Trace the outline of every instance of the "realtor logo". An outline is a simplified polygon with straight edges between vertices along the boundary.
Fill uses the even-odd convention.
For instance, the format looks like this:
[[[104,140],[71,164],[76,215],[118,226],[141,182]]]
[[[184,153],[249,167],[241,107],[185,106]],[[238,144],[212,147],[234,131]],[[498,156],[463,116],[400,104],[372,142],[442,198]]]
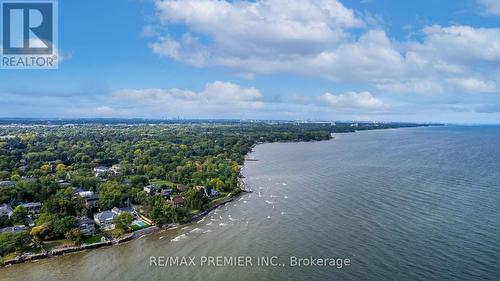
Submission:
[[[2,34],[1,38],[2,42],[1,57],[1,68],[8,69],[46,69],[57,68],[58,57],[57,56],[57,3],[53,0],[49,0],[15,1],[1,1],[1,30]]]

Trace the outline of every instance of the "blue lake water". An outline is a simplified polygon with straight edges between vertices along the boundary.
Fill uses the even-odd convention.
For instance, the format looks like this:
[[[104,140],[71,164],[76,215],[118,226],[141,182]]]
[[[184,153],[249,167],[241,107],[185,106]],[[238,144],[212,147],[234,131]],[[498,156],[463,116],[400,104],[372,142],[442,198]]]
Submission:
[[[358,132],[350,134],[338,134],[330,141],[307,143],[279,143],[258,145],[250,157],[260,161],[248,161],[243,169],[247,184],[254,191],[213,212],[200,222],[148,236],[120,246],[96,250],[0,269],[0,280],[259,280],[500,280],[500,127],[471,127],[447,126]],[[285,266],[272,267],[256,266],[245,267],[227,266],[163,267],[149,266],[150,256],[217,256],[276,256]],[[289,267],[290,257],[311,257],[349,258],[351,265],[342,267]]]

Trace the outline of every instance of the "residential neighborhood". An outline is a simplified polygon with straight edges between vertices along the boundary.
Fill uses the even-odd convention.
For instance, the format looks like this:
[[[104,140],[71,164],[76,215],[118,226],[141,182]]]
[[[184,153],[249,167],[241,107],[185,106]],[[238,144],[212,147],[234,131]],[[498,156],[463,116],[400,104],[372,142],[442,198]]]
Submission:
[[[122,201],[116,204],[114,200],[108,202],[103,190],[101,192],[73,186],[67,180],[57,180],[55,184],[65,192],[64,196],[67,206],[52,206],[54,202],[49,202],[45,208],[42,202],[13,202],[0,205],[0,219],[2,226],[0,233],[9,233],[13,234],[28,233],[34,237],[39,237],[40,228],[50,222],[43,224],[37,223],[51,208],[68,208],[71,204],[75,206],[73,218],[75,230],[69,231],[63,236],[77,244],[96,243],[118,239],[124,235],[155,225],[153,220],[146,216],[146,211],[141,204],[132,204],[130,200]],[[215,188],[209,188],[200,185],[192,186],[184,184],[176,184],[165,182],[143,184],[142,191],[143,195],[139,195],[146,202],[150,200],[161,200],[166,204],[178,209],[186,207],[186,200],[183,194],[192,191],[200,194],[207,199],[221,196]],[[92,169],[94,177],[101,183],[109,183],[111,187],[116,186],[116,178],[121,172],[121,164],[115,164],[110,167],[104,166],[97,166]],[[44,165],[49,173],[56,173],[61,167],[60,163],[51,160]],[[15,180],[3,180],[0,184],[5,188],[17,185]],[[20,181],[32,183],[36,183],[37,179],[33,177],[22,177]],[[129,178],[122,178],[123,185],[128,186],[132,184]],[[50,245],[54,244],[53,240],[49,238],[46,243]],[[68,247],[67,242],[63,242],[59,247]],[[41,245],[45,244],[45,238],[41,236]]]
[[[156,126],[85,126],[19,127],[0,128],[9,132],[4,134],[17,136],[0,142],[0,199],[0,262],[15,260],[25,254],[60,253],[69,248],[83,249],[90,245],[106,245],[134,237],[148,231],[190,222],[213,208],[226,203],[240,193],[239,171],[245,155],[256,141],[310,137],[316,139],[326,138],[330,135],[320,128],[310,135],[305,135],[293,125],[286,125],[294,134],[284,133],[283,129],[270,130],[265,126],[248,126],[248,138],[242,142],[240,138],[241,129],[235,126],[195,127],[188,126],[170,127]]]

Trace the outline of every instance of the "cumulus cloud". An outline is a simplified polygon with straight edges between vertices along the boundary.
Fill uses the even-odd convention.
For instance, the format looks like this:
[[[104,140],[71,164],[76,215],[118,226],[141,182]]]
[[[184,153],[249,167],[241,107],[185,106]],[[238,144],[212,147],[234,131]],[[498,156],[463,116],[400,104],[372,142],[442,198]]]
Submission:
[[[214,115],[226,115],[232,113],[243,113],[252,111],[261,108],[264,104],[262,95],[259,90],[252,88],[244,88],[234,83],[217,81],[216,82],[208,83],[202,91],[198,92],[174,88],[168,89],[160,89],[156,88],[146,89],[127,89],[119,91],[114,94],[115,99],[123,101],[124,100],[148,106],[158,112],[162,112],[166,114],[196,115],[201,116]]]
[[[152,50],[159,55],[199,67],[221,66],[247,73],[296,73],[330,79],[337,82],[350,82],[363,83],[381,90],[402,93],[437,94],[448,92],[497,92],[500,81],[500,28],[476,28],[468,26],[428,26],[420,30],[419,40],[399,41],[391,38],[381,28],[374,28],[355,12],[336,0],[312,0],[300,1],[266,0],[251,1],[171,0],[156,0],[157,15],[164,31],[172,24],[185,25],[187,32],[178,36],[166,33],[158,36],[150,45]]]
[[[171,0],[157,0],[156,7],[160,21],[165,25],[174,24],[184,24],[189,27],[189,31],[180,38],[172,38],[168,36],[160,36],[157,41],[149,45],[155,53],[198,66],[208,64],[235,67],[241,64],[241,68],[256,72],[269,72],[288,69],[292,64],[283,63],[293,57],[299,57],[315,55],[329,46],[337,44],[352,36],[344,30],[361,27],[365,25],[363,21],[355,16],[354,11],[346,8],[339,2],[334,0],[293,1],[279,0],[239,1],[185,0],[181,1]],[[201,43],[200,37],[213,42],[213,44]]]
[[[389,108],[385,103],[378,99],[374,97],[371,93],[367,92],[362,92],[358,93],[354,92],[349,92],[344,94],[336,95],[330,93],[326,93],[318,97],[318,100],[326,105],[331,107],[335,109],[348,110],[358,109],[367,110],[385,110]]]
[[[500,15],[500,2],[497,0],[478,0],[478,3],[481,8],[481,12],[486,15],[492,15],[496,16]]]
[[[112,115],[116,114],[116,113],[115,109],[109,106],[97,106],[94,111],[99,114],[102,115]]]

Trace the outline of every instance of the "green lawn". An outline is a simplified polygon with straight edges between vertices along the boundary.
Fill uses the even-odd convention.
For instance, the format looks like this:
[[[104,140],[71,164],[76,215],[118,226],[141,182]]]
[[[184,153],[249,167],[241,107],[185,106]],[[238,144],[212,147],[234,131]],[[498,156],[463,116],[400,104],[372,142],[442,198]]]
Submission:
[[[2,257],[3,258],[3,262],[4,261],[10,260],[16,258],[17,255],[18,257],[18,253],[16,252],[11,253],[7,254]]]
[[[165,185],[171,188],[175,187],[174,186],[174,183],[171,182],[166,180],[151,180],[150,183],[151,184],[157,185],[162,186],[160,185]]]
[[[69,240],[65,239],[61,239],[57,240],[43,241],[43,247],[44,247],[47,252],[56,248],[70,247],[75,246],[73,242]]]
[[[102,235],[98,234],[92,236],[88,236],[84,237],[82,243],[87,244],[92,244],[96,243],[101,242]]]

